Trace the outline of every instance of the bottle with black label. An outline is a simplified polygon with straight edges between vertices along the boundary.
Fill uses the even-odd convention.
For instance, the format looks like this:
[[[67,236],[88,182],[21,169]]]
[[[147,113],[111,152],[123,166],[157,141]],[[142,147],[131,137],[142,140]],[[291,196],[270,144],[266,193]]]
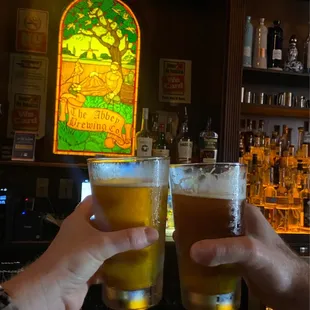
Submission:
[[[302,199],[303,210],[301,218],[301,221],[304,227],[309,228],[310,228],[310,176],[308,175],[305,181],[303,190],[300,193],[301,201]]]
[[[268,30],[267,53],[268,51],[268,68],[275,70],[282,71],[282,67],[281,69],[283,57],[282,53],[283,49],[283,31],[280,25],[282,23],[278,20],[277,20],[273,22],[274,26],[275,27],[270,27]]]
[[[165,131],[164,124],[160,124],[159,129],[159,137],[157,141],[153,144],[153,156],[158,157],[169,157],[169,149],[165,139]]]
[[[153,140],[151,134],[148,129],[148,123],[149,109],[147,108],[143,108],[142,114],[142,118],[141,129],[136,135],[136,153],[137,157],[151,157],[152,155],[152,148]]]
[[[185,111],[184,120],[181,125],[180,132],[177,139],[177,162],[180,163],[191,163],[192,159],[193,147],[193,142],[189,134],[188,121],[187,109],[185,106]]]

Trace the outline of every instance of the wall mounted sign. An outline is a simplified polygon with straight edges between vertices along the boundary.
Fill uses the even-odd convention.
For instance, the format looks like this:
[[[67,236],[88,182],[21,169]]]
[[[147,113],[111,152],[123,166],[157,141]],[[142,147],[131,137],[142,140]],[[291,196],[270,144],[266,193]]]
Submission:
[[[8,137],[13,137],[15,131],[29,131],[37,133],[37,138],[42,138],[45,134],[46,103],[48,70],[48,60],[46,57],[20,54],[11,54],[10,61],[10,71],[8,96],[9,106],[9,114],[7,132]]]
[[[159,102],[180,103],[191,103],[191,61],[186,60],[160,59],[160,66],[159,89]]]
[[[16,49],[18,52],[22,52],[47,53],[48,35],[49,14],[47,11],[43,11],[25,8],[19,8],[17,12],[16,42]]]
[[[13,147],[12,154],[12,160],[21,161],[34,161],[35,155],[36,134],[29,132],[15,132]]]
[[[134,155],[134,141],[136,120],[137,96],[140,54],[140,31],[138,23],[133,13],[128,6],[118,0],[74,0],[64,12],[60,26],[58,66],[53,152],[57,154],[80,155],[94,155],[98,154],[115,156]]]

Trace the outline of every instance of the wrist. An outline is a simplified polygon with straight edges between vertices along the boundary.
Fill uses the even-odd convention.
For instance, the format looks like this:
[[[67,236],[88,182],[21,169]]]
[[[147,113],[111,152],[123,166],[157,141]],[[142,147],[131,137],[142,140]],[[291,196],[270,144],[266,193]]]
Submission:
[[[53,308],[56,309],[62,309],[58,306],[61,298],[59,294],[59,288],[56,279],[51,275],[45,272],[41,267],[39,260],[27,268],[22,272],[8,281],[2,284],[2,286],[12,299],[14,306],[21,310],[45,310]]]

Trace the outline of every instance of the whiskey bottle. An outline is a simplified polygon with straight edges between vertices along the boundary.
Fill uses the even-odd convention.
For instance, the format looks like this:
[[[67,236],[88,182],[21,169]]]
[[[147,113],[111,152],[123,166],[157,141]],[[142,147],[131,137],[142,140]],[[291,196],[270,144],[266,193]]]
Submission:
[[[301,223],[301,216],[302,206],[301,201],[300,194],[296,185],[296,183],[293,183],[289,191],[289,204],[288,225],[288,230],[291,231],[297,231],[300,229]]]
[[[153,144],[153,149],[152,153],[154,157],[169,157],[169,149],[165,139],[165,131],[164,124],[160,124],[159,129],[159,137],[157,141]]]
[[[274,171],[272,166],[269,171],[270,172],[269,181],[265,189],[264,190],[264,214],[266,218],[272,226],[274,226],[275,216],[275,210],[277,203],[277,192],[275,188],[274,181]]]
[[[200,162],[213,164],[216,163],[217,158],[217,154],[218,134],[215,132],[211,130],[211,126],[212,122],[211,118],[208,118],[207,122],[206,129],[200,133],[199,141],[200,151]]]
[[[275,227],[276,231],[287,231],[288,227],[288,221],[289,199],[289,195],[288,190],[286,186],[285,179],[285,174],[286,172],[284,168],[280,169],[280,177],[279,186],[277,190],[277,203],[275,215]]]
[[[137,157],[148,157],[152,156],[152,148],[153,140],[151,134],[148,129],[148,123],[149,109],[147,108],[143,108],[142,113],[142,118],[141,129],[136,135]]]
[[[177,138],[177,162],[180,163],[191,163],[192,159],[193,149],[193,142],[189,134],[188,121],[187,109],[185,106],[185,114],[183,123],[181,125],[180,132]]]
[[[302,201],[303,210],[302,211],[302,221],[303,227],[308,228],[310,228],[310,175],[308,175],[305,182],[303,190],[300,193],[300,197]]]
[[[167,124],[166,129],[165,139],[169,150],[170,156],[171,160],[170,158],[171,163],[175,163],[176,159],[176,149],[175,138],[173,134],[172,122],[172,118],[170,117],[169,116]]]
[[[252,169],[250,173],[250,203],[255,204],[253,205],[259,206],[262,204],[263,196],[262,177],[261,179],[260,171],[258,165],[258,161],[257,154],[253,154],[252,161]]]
[[[268,68],[275,70],[282,70],[281,66],[283,57],[282,53],[283,47],[283,31],[281,27],[280,28],[281,21],[277,20],[273,22],[274,26],[275,27],[270,27],[268,30],[267,50],[268,54]]]

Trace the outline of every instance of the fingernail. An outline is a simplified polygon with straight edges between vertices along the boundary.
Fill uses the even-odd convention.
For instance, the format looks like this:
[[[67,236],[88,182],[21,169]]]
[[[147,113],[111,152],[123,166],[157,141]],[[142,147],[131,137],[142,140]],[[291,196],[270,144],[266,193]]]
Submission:
[[[152,228],[148,227],[146,227],[144,231],[145,231],[146,238],[149,243],[152,243],[158,240],[159,236],[158,231]]]

